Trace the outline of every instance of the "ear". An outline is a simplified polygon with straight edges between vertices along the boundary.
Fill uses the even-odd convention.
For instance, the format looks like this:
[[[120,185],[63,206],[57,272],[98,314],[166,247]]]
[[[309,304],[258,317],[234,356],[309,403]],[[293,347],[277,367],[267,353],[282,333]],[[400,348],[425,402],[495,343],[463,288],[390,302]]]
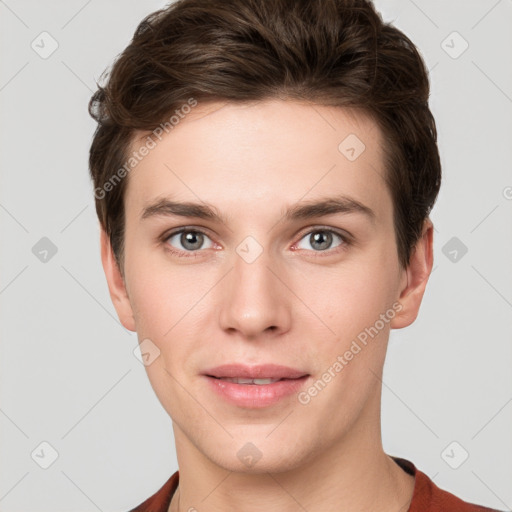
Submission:
[[[409,326],[417,317],[423,296],[433,265],[433,225],[430,219],[426,219],[423,227],[422,234],[415,247],[411,255],[411,259],[407,269],[403,271],[400,296],[398,300],[402,306],[401,310],[397,312],[390,325],[391,329],[398,329]]]
[[[127,329],[134,332],[136,331],[135,322],[131,305],[126,289],[124,280],[114,256],[109,238],[103,228],[101,228],[101,238],[100,242],[101,248],[101,259],[108,285],[110,296],[119,318],[123,326]]]

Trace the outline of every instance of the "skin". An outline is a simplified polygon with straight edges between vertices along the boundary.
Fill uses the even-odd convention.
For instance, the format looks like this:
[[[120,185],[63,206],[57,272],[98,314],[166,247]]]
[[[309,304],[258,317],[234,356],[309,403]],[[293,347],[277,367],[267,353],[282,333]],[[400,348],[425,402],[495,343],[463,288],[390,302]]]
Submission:
[[[290,512],[303,509],[313,512],[339,510],[342,502],[344,512],[371,510],[406,512],[413,496],[414,482],[382,449],[380,419],[382,373],[390,330],[408,326],[416,319],[433,263],[431,220],[427,219],[407,270],[399,267],[392,213],[392,199],[383,180],[383,136],[377,125],[361,112],[294,101],[268,100],[246,104],[220,103],[200,104],[143,159],[129,177],[125,198],[126,215],[124,281],[115,263],[107,235],[101,235],[102,260],[113,304],[124,327],[138,333],[139,342],[149,337],[161,353],[146,369],[151,385],[172,421],[181,480],[168,511],[208,510],[212,512],[236,510]],[[295,394],[268,408],[250,409],[230,405],[211,391],[199,373],[210,367],[229,362],[252,364],[271,362],[298,368],[312,375],[310,386],[348,349],[357,335],[375,323],[395,303],[402,307],[368,343],[308,404],[300,404]],[[375,224],[359,213],[329,215],[306,221],[284,222],[283,213],[290,205],[337,194],[348,194],[376,212]],[[139,219],[144,206],[166,195],[178,201],[204,201],[226,216],[227,223],[176,217]],[[208,235],[189,252],[178,235],[161,241],[162,234],[179,227],[202,229]],[[340,249],[345,243],[334,234],[330,245],[320,250],[310,235],[327,228],[352,234],[353,243]],[[350,134],[356,134],[367,148],[355,161],[349,161],[337,147]],[[264,251],[249,265],[235,249],[250,234]],[[249,441],[263,454],[251,468],[243,464],[236,453]],[[165,250],[166,244],[186,255],[181,258]]]

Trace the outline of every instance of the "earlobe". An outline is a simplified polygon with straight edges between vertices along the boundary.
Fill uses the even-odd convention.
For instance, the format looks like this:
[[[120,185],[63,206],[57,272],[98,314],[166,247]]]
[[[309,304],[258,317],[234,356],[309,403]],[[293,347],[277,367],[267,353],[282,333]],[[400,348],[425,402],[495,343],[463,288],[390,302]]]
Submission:
[[[391,322],[391,329],[399,329],[412,324],[418,315],[421,303],[424,293],[433,265],[433,225],[430,219],[427,219],[424,224],[422,234],[415,247],[411,256],[410,262],[407,268],[404,272],[403,280],[405,283],[402,288],[398,299],[402,306],[400,312],[395,316]]]
[[[104,229],[101,228],[100,238],[101,252],[101,259],[107,282],[111,299],[118,315],[120,321],[125,328],[134,332],[136,331],[135,322],[131,305],[126,289],[124,280],[114,256],[109,238]]]

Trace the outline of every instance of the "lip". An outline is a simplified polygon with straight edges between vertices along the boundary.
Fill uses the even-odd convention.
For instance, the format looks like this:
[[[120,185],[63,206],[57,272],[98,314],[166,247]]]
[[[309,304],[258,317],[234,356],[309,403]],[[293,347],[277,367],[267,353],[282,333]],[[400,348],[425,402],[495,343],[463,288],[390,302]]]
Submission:
[[[302,371],[279,365],[269,364],[249,367],[245,365],[235,364],[229,364],[210,369],[204,372],[203,376],[212,390],[214,392],[230,403],[239,407],[256,409],[271,406],[290,396],[299,392],[310,378],[310,375]],[[261,385],[251,384],[239,384],[222,380],[218,377],[236,378],[235,377],[254,379],[261,378],[284,379],[273,383]]]
[[[235,377],[254,379],[261,378],[284,379],[297,379],[309,374],[307,372],[281,365],[271,364],[265,364],[252,366],[236,364],[226,364],[203,371],[203,375],[217,377],[237,378]]]

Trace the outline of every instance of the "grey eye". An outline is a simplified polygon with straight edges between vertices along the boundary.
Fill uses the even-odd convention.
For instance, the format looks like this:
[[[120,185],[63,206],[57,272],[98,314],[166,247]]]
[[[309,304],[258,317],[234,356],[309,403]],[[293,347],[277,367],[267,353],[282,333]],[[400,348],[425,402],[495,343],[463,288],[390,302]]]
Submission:
[[[201,249],[205,240],[209,239],[205,234],[199,231],[193,230],[183,230],[173,234],[168,238],[168,242],[174,247],[179,250],[191,251],[195,251]],[[179,236],[178,241],[181,247],[177,247],[170,242],[175,238]]]
[[[332,248],[333,236],[338,237],[343,243],[343,239],[340,235],[329,230],[318,229],[310,232],[304,236],[302,240],[307,240],[307,241],[313,249],[315,251],[323,251]],[[299,244],[297,247],[301,249],[310,249],[307,247],[301,247]]]

